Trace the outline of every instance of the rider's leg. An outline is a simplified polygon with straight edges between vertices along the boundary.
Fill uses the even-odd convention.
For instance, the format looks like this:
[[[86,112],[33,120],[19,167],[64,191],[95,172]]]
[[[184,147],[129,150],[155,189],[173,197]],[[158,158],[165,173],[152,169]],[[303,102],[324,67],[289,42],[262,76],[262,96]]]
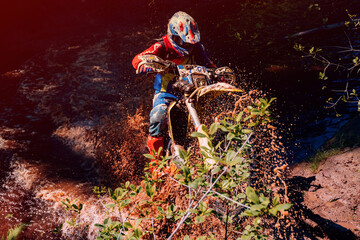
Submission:
[[[150,172],[152,173],[158,163],[158,160],[162,154],[163,150],[158,155],[160,147],[164,148],[164,137],[166,133],[167,125],[167,110],[169,105],[173,99],[167,98],[161,93],[154,95],[153,104],[153,108],[150,113],[150,121],[148,141],[148,145],[150,153],[157,158],[157,159],[150,161]],[[154,154],[155,151],[155,156]]]
[[[151,155],[156,156],[154,157],[161,156],[163,151],[162,150],[159,154],[159,149],[162,148],[163,150],[164,146],[164,137],[152,137],[150,134],[147,139],[147,145],[149,149]]]

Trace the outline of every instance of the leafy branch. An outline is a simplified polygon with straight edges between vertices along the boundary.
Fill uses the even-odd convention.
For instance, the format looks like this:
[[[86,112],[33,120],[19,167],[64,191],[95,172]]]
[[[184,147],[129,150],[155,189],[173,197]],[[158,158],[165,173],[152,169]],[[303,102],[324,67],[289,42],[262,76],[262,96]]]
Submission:
[[[19,225],[9,229],[6,234],[7,235],[2,235],[1,240],[14,240],[18,239],[22,231],[25,226],[25,224],[21,224]]]
[[[249,239],[253,236],[263,237],[260,218],[279,218],[281,214],[291,208],[291,203],[281,203],[281,199],[266,188],[255,189],[250,185],[251,165],[254,160],[249,157],[252,150],[251,142],[258,128],[271,121],[269,108],[275,98],[268,100],[260,97],[254,104],[248,106],[242,111],[229,117],[225,116],[221,121],[213,123],[208,127],[201,124],[202,132],[195,132],[190,135],[195,138],[203,138],[208,147],[200,147],[197,152],[186,150],[180,150],[180,157],[184,160],[179,163],[179,169],[165,172],[174,164],[169,161],[172,157],[162,157],[161,162],[153,172],[165,173],[156,177],[149,173],[145,173],[144,179],[140,185],[134,185],[129,182],[122,184],[114,190],[108,189],[106,195],[110,197],[110,202],[106,201],[104,205],[110,215],[101,223],[94,224],[99,228],[97,239],[134,239],[151,238],[156,239],[157,235],[154,227],[160,222],[174,224],[175,228],[167,234],[167,239],[173,239],[181,229],[183,225],[190,225],[203,224],[211,216],[220,216],[213,203],[225,204],[229,209],[236,210],[238,218],[251,218],[256,217],[253,224],[241,229],[240,225],[234,224],[234,216],[228,211],[222,218],[226,227],[225,235],[229,232],[239,230],[243,231],[241,239]],[[185,204],[176,204],[161,200],[162,187],[168,180],[185,189]],[[67,200],[66,207],[77,210],[81,207]],[[105,188],[94,188],[94,192],[100,196],[105,194]],[[198,239],[215,239],[214,235],[209,234],[205,236],[198,236]],[[167,193],[171,196],[177,196],[179,193]],[[214,160],[214,164],[209,164],[208,159]],[[146,157],[153,159],[153,155],[148,154]],[[190,239],[188,235],[183,239]]]
[[[338,46],[332,47],[337,50],[334,54],[337,60],[335,60],[325,56],[326,52],[322,49],[313,47],[307,49],[302,45],[298,43],[295,43],[294,48],[295,50],[304,53],[303,58],[310,58],[317,62],[321,63],[323,66],[323,70],[319,74],[319,80],[328,80],[328,72],[330,68],[335,71],[339,71],[347,73],[347,78],[350,79],[353,74],[358,75],[360,72],[360,61],[359,57],[360,49],[357,49],[352,43],[350,37],[346,34],[348,46]],[[356,89],[349,89],[349,80],[345,84],[345,88],[341,90],[334,90],[334,92],[339,93],[339,96],[334,99],[329,97],[326,102],[328,104],[325,108],[333,108],[337,114],[337,116],[341,116],[336,112],[336,107],[339,103],[341,101],[349,103],[357,103],[358,111],[360,111],[360,99],[358,96]],[[346,26],[357,36],[360,24],[360,20],[355,14],[351,14],[347,11],[350,21],[345,22],[345,26]],[[324,85],[323,89],[327,88]]]

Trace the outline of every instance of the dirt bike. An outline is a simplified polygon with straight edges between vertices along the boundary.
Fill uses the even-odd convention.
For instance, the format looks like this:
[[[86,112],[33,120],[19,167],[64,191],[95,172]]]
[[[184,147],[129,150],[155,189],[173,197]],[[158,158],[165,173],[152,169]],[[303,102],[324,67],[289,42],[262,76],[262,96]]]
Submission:
[[[199,110],[207,103],[211,100],[215,100],[225,92],[243,92],[241,90],[232,85],[235,81],[235,76],[232,70],[227,67],[223,67],[215,69],[210,69],[203,66],[195,65],[176,65],[170,61],[166,61],[154,55],[144,55],[140,57],[145,67],[153,69],[156,72],[167,72],[171,71],[179,80],[177,81],[183,81],[193,85],[193,90],[190,92],[186,92],[179,100],[172,102],[168,108],[168,127],[169,139],[166,150],[166,155],[172,155],[173,159],[175,162],[183,162],[178,151],[183,147],[185,141],[180,140],[184,135],[188,135],[189,131],[189,126],[192,125],[194,130],[203,134],[203,129],[201,126],[204,122],[204,117],[198,114]],[[198,137],[199,146],[209,148],[207,139]],[[188,114],[187,118],[180,112],[185,108]],[[209,159],[207,163],[213,165],[216,161]],[[185,123],[184,118],[187,119]]]
[[[206,123],[207,114],[204,114],[204,106],[214,101],[217,106],[220,102],[215,102],[225,93],[239,93],[244,92],[231,84],[235,84],[235,76],[232,70],[227,67],[223,67],[215,69],[210,69],[202,66],[194,65],[174,65],[172,62],[166,61],[154,55],[145,55],[141,57],[146,66],[158,72],[172,72],[180,81],[185,80],[188,84],[193,84],[193,88],[190,92],[186,92],[176,101],[172,102],[168,108],[167,116],[168,120],[168,132],[169,138],[166,150],[166,156],[172,156],[172,161],[179,169],[185,162],[180,156],[180,151],[185,145],[184,141],[178,140],[186,135],[185,139],[189,139],[189,134],[190,130],[205,134],[202,125]],[[211,206],[220,219],[226,214],[235,218],[245,209],[242,207],[238,207],[230,211],[224,206],[222,202],[214,201]],[[209,148],[208,139],[200,137],[197,137],[199,145],[199,150],[202,147]],[[214,166],[217,162],[210,158],[206,158],[206,164]],[[214,120],[210,119],[209,126]],[[226,111],[223,107],[220,111]],[[186,115],[183,113],[185,108]]]

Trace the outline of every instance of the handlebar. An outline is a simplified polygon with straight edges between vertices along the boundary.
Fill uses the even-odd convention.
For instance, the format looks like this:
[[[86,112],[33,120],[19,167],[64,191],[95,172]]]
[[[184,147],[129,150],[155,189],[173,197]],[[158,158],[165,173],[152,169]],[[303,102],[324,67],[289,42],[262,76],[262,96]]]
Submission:
[[[224,81],[228,83],[233,84],[236,78],[234,72],[230,68],[226,67],[221,67],[216,69],[210,68],[205,68],[207,67],[191,64],[181,65],[177,65],[173,62],[168,60],[164,60],[155,55],[147,54],[139,57],[142,61],[139,63],[137,73],[141,66],[151,68],[155,72],[170,72],[177,76],[182,77],[186,77],[192,74],[203,75],[207,77],[210,81],[208,82],[214,82],[212,81],[220,77],[220,81]]]

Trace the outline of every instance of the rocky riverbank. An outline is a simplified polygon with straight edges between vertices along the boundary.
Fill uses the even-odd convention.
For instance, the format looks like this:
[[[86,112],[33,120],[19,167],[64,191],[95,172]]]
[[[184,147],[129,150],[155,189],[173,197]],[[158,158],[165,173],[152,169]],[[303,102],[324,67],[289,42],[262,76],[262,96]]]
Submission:
[[[360,131],[359,116],[356,116],[345,125],[324,147],[348,146],[341,150],[339,154],[329,157],[321,161],[318,168],[315,172],[310,167],[308,162],[303,162],[294,166],[289,180],[293,185],[294,190],[293,198],[297,200],[299,208],[304,212],[304,223],[312,232],[320,232],[324,239],[356,239],[360,238],[360,170],[360,152],[359,141]]]

